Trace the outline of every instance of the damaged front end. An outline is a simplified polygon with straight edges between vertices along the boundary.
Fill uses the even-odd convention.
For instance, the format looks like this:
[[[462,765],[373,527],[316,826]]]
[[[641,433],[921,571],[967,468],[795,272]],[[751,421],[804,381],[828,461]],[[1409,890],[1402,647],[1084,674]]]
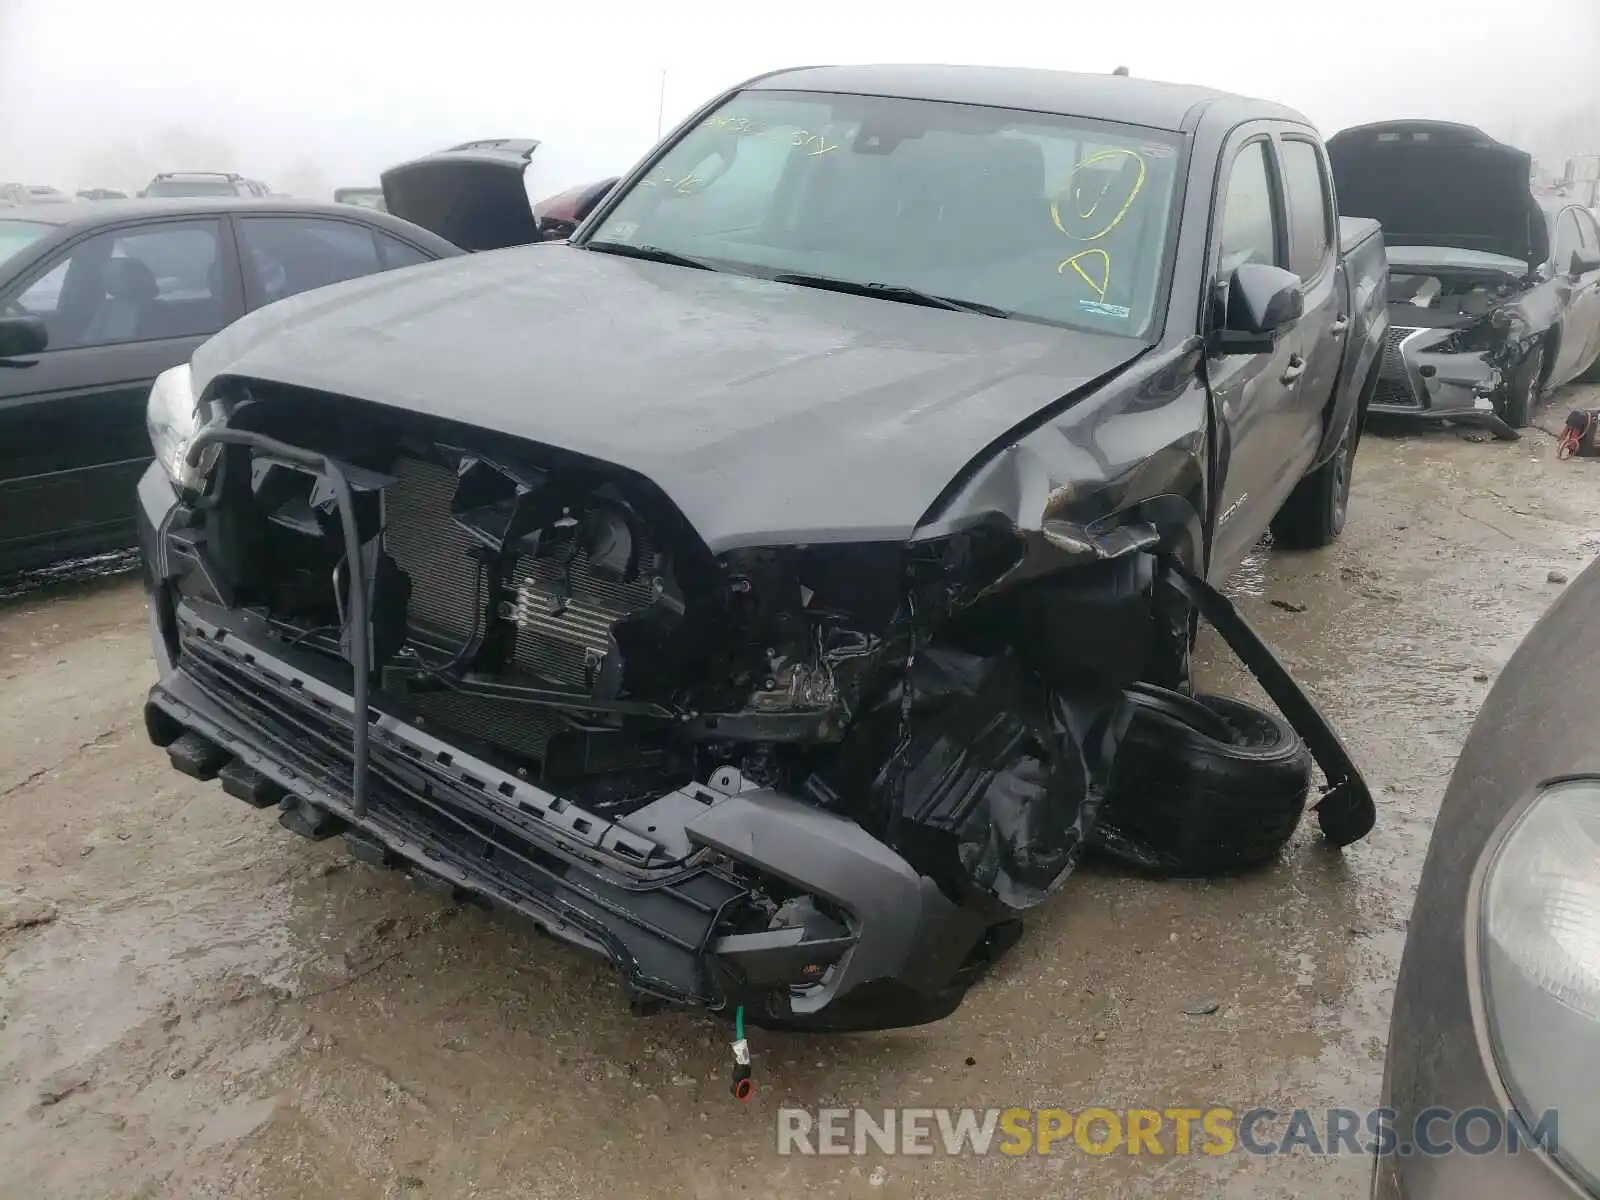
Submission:
[[[1428,274],[1394,274],[1391,283],[1390,328],[1371,411],[1401,415],[1424,415],[1487,426],[1503,437],[1517,437],[1505,421],[1514,409],[1518,391],[1540,382],[1527,377],[1534,355],[1553,318],[1538,294],[1528,295],[1531,281],[1487,278],[1481,272],[1454,280],[1443,270]]]
[[[1065,501],[1046,499],[1042,527],[1024,531],[997,515],[901,541],[742,548],[714,556],[675,506],[647,479],[619,467],[449,421],[288,386],[224,379],[186,425],[161,398],[185,381],[164,380],[151,398],[157,461],[140,485],[142,536],[162,676],[147,704],[148,731],[180,767],[260,806],[280,805],[284,825],[313,837],[345,832],[358,854],[516,915],[541,930],[609,957],[639,1001],[743,1008],[757,1025],[832,1030],[912,1025],[945,1016],[1020,931],[1020,919],[1071,873],[1100,810],[1130,711],[1127,686],[1182,669],[1196,580],[1184,574],[1170,587],[1150,531],[1124,524],[1097,535],[1053,516]]]
[[[377,859],[402,860],[437,883],[499,904],[615,961],[637,996],[705,1005],[745,1004],[753,1022],[819,1028],[883,1027],[937,1019],[1017,935],[1020,915],[1058,887],[1084,850],[1129,713],[1123,688],[1146,669],[1158,624],[1155,558],[1056,537],[1061,572],[1040,567],[1048,536],[992,521],[920,541],[746,548],[714,558],[666,497],[631,472],[490,433],[329,395],[255,384],[228,387],[187,437],[152,426],[174,490],[158,463],[141,488],[162,677],[148,701],[150,734],[191,774],[222,772],[231,792],[285,807],[284,822],[304,833],[345,832]]]
[[[1374,413],[1442,418],[1489,427],[1499,436],[1512,439],[1526,419],[1527,400],[1539,389],[1540,345],[1556,321],[1560,302],[1545,267],[1550,254],[1550,234],[1541,206],[1529,189],[1530,156],[1470,125],[1403,119],[1348,128],[1328,138],[1327,149],[1342,213],[1380,222],[1390,265],[1389,330],[1378,386],[1369,408]]]

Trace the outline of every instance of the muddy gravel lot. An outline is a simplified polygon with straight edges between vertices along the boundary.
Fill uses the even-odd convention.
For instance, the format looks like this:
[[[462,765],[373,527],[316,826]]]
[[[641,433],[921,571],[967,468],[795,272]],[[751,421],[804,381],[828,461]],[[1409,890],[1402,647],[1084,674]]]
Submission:
[[[130,576],[37,587],[0,601],[0,1192],[7,1197],[487,1197],[1100,1196],[1347,1196],[1365,1193],[1365,1158],[1148,1157],[778,1157],[777,1106],[1371,1106],[1378,1096],[1390,998],[1414,886],[1445,780],[1477,707],[1521,635],[1600,546],[1600,463],[1557,463],[1552,438],[1533,429],[1515,445],[1439,431],[1370,437],[1362,445],[1348,531],[1329,552],[1256,555],[1232,585],[1247,613],[1333,715],[1380,797],[1375,834],[1340,857],[1320,847],[1310,821],[1275,868],[1231,882],[1156,883],[1091,866],[1071,878],[1014,952],[951,1019],[919,1030],[828,1038],[754,1034],[759,1095],[746,1107],[727,1095],[728,1027],[698,1016],[631,1017],[609,970],[573,950],[530,938],[350,858],[337,840],[314,845],[282,831],[271,817],[174,773],[144,737],[140,701],[153,676],[140,590]],[[1212,689],[1252,691],[1214,637],[1206,637],[1203,680]],[[1579,397],[1565,394],[1543,417],[1550,427]]]

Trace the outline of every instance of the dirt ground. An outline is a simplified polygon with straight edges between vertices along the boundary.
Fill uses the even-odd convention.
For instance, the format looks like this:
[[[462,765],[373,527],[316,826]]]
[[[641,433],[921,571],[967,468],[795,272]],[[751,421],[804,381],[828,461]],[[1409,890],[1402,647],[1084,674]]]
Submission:
[[[211,786],[183,779],[144,738],[140,703],[153,675],[139,588],[129,577],[46,587],[0,602],[0,1196],[14,1197],[698,1197],[1074,1195],[1347,1196],[1365,1193],[1366,1159],[1114,1156],[779,1158],[775,1151],[777,1106],[1369,1106],[1377,1100],[1391,993],[1415,883],[1443,785],[1478,704],[1521,635],[1600,546],[1600,464],[1555,462],[1553,438],[1537,431],[1513,445],[1440,432],[1368,437],[1359,454],[1349,528],[1329,552],[1256,555],[1233,583],[1245,610],[1332,714],[1380,796],[1380,826],[1341,857],[1322,848],[1309,821],[1277,867],[1238,881],[1160,884],[1088,867],[1036,917],[1021,945],[949,1020],[920,1030],[829,1038],[754,1034],[759,1095],[746,1107],[727,1095],[728,1028],[696,1016],[631,1017],[609,970],[574,951],[526,937],[349,858],[338,840],[313,846]],[[1204,678],[1215,689],[1249,689],[1214,638],[1206,640]],[[1578,398],[1568,394],[1545,410],[1549,426]]]

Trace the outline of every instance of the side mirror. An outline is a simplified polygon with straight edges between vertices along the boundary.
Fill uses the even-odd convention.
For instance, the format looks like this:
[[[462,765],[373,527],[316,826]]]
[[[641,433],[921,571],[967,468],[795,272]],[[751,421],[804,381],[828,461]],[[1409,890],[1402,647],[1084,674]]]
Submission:
[[[1242,263],[1235,269],[1225,288],[1225,303],[1221,328],[1214,332],[1214,349],[1221,354],[1250,354],[1271,352],[1275,345],[1278,332],[1304,315],[1303,283],[1297,275],[1276,266],[1257,263]]]
[[[44,351],[48,345],[48,330],[44,321],[37,316],[0,318],[0,359],[33,355]]]
[[[1573,255],[1570,263],[1569,272],[1571,278],[1576,279],[1595,270],[1600,270],[1600,253],[1593,253],[1582,250],[1576,250]]]

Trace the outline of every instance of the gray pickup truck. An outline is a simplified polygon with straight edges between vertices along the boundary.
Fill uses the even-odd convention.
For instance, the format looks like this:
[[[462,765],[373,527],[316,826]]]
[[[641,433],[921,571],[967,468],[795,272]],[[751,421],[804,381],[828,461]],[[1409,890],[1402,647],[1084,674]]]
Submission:
[[[1338,536],[1384,333],[1387,266],[1376,223],[1339,220],[1326,157],[1311,122],[1278,104],[1124,77],[941,65],[781,70],[709,101],[608,191],[569,239],[496,250],[322,289],[244,317],[155,384],[148,417],[158,461],[138,487],[158,680],[145,711],[150,735],[186,773],[212,778],[308,837],[343,832],[360,852],[502,909],[614,962],[635,998],[739,1011],[769,1027],[853,1029],[915,1024],[945,1016],[1072,869],[1098,816],[1134,687],[1184,688],[1195,607],[1229,636],[1215,588],[1271,528],[1280,545],[1315,548]],[[1336,738],[1265,650],[1235,627],[1230,638],[1317,755],[1331,784],[1316,809],[1327,839],[1344,846],[1372,828],[1371,798]],[[530,214],[493,211],[492,194],[526,205],[526,188],[484,186],[488,146],[454,149],[420,191],[459,244],[497,245]],[[526,148],[510,142],[504,168],[520,183]],[[459,204],[448,193],[450,161],[461,162]]]

